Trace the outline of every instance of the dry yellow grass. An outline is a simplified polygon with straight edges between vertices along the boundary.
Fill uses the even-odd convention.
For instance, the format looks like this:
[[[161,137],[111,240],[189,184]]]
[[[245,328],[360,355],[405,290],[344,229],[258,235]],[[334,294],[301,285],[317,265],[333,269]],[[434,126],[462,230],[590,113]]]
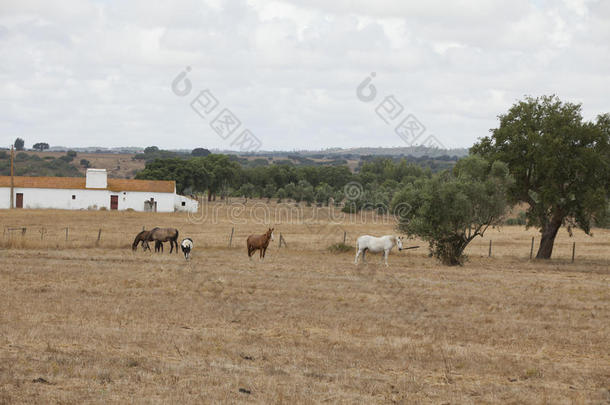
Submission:
[[[351,245],[360,233],[393,233],[393,223],[344,217],[341,224],[329,223],[329,210],[304,209],[300,218],[287,206],[266,208],[258,201],[244,211],[237,205],[214,204],[205,220],[189,219],[186,215],[115,212],[0,211],[3,226],[28,228],[24,237],[18,230],[5,234],[0,250],[0,403],[175,403],[246,402],[269,403],[607,403],[610,399],[610,352],[609,231],[596,229],[594,238],[578,233],[571,240],[562,229],[551,262],[528,261],[530,242],[535,231],[512,226],[492,231],[469,248],[469,260],[464,267],[445,268],[429,257],[421,241],[407,242],[424,248],[389,255],[390,268],[382,267],[380,257],[372,254],[367,265],[353,266],[353,253],[330,254],[325,247],[342,239],[345,230]],[[161,255],[130,251],[131,240],[142,227],[177,226],[181,237],[190,236],[196,241],[192,262],[186,263],[182,255]],[[264,231],[264,215],[278,230],[265,262],[247,261],[244,239],[250,233]],[[279,231],[286,237],[288,248],[277,249]],[[571,243],[577,241],[576,262],[570,263]],[[227,248],[231,228],[235,227],[234,248]],[[493,239],[493,258],[487,258],[488,238]],[[99,227],[103,230],[100,244],[95,246]],[[65,242],[65,226],[69,227],[69,240]]]

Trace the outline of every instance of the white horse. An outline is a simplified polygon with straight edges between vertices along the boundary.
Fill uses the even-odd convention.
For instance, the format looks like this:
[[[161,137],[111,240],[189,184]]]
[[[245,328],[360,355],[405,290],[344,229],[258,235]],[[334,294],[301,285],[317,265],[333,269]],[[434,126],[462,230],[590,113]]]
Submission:
[[[402,237],[390,235],[386,235],[381,237],[376,237],[368,235],[362,235],[357,240],[357,251],[354,264],[355,263],[357,266],[359,257],[362,252],[362,261],[365,262],[365,258],[366,250],[375,253],[384,251],[382,259],[385,261],[385,265],[388,266],[388,261],[387,261],[389,253],[395,245],[397,246],[399,251],[403,249],[402,241]]]

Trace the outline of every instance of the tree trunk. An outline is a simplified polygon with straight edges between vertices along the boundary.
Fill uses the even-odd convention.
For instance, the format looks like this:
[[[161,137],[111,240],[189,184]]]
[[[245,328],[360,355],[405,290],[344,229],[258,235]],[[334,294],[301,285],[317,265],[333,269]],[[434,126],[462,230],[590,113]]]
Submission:
[[[541,240],[538,252],[537,251],[536,259],[550,259],[554,245],[554,241],[558,231],[561,226],[562,222],[562,218],[559,214],[555,213],[552,218],[551,221],[547,222],[541,231]]]
[[[208,202],[210,202],[212,198],[212,194],[210,189],[208,189]]]

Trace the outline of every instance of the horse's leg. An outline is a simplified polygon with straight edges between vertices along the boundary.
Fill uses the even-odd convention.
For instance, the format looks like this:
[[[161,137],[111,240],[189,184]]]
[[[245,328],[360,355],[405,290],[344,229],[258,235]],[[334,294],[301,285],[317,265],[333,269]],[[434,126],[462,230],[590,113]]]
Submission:
[[[366,256],[367,248],[365,248],[364,250],[363,248],[362,255],[362,262],[365,263],[366,263],[365,256]]]
[[[358,259],[361,253],[361,251],[359,248],[356,254],[354,264],[357,265],[358,263]]]
[[[385,250],[384,253],[385,266],[388,267],[388,261],[387,261],[389,253],[389,250]]]

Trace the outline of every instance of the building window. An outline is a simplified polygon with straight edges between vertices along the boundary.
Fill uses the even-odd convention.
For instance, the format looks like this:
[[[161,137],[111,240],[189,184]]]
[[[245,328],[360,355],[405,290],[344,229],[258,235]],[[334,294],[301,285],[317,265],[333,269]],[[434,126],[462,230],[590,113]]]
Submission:
[[[181,203],[182,206],[185,206],[186,204],[185,200],[184,202],[183,200]]]
[[[75,200],[76,198],[76,196],[74,195],[72,195],[72,200]]]

